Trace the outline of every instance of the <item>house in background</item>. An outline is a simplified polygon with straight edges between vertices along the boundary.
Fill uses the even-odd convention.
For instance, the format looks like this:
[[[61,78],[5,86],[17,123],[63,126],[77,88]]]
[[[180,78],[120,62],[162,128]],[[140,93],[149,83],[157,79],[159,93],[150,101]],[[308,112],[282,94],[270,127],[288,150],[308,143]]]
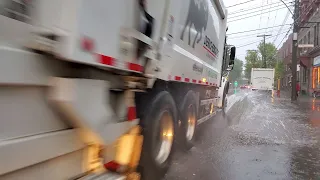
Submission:
[[[319,8],[320,6],[320,0],[301,0],[300,5],[300,29],[298,35],[298,39],[299,45],[313,45],[313,47],[305,47],[299,48],[299,55],[300,69],[299,73],[301,86],[302,90],[305,90],[309,95],[315,90],[320,89],[320,55],[319,36],[320,14]]]
[[[298,44],[299,42],[298,55],[297,80],[300,82],[301,90],[306,93],[310,95],[316,90],[320,90],[320,42],[319,38],[320,26],[320,0],[300,0],[300,17],[299,26],[301,27],[298,33]],[[290,88],[292,75],[291,69],[292,61],[292,33],[286,41],[278,51],[277,55],[279,60],[283,60],[285,67],[285,72],[284,76],[281,80],[281,85],[284,90]],[[313,44],[313,47],[309,46]]]

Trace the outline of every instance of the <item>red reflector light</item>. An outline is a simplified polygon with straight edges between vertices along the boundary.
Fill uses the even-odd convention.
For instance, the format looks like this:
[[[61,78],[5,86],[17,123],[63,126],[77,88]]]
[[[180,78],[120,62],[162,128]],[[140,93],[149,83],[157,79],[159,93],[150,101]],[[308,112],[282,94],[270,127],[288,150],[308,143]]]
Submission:
[[[127,115],[128,121],[131,121],[136,119],[136,107],[128,107],[128,114]]]
[[[128,69],[133,71],[142,72],[143,71],[143,67],[141,65],[133,63],[128,63]]]
[[[111,161],[109,162],[105,164],[104,163],[104,167],[108,170],[115,172],[120,168],[120,165],[117,163],[113,161]]]
[[[100,63],[111,66],[114,66],[115,62],[115,59],[109,56],[99,55],[99,59]]]
[[[91,38],[85,37],[84,37],[81,42],[81,46],[83,50],[91,52],[93,51],[94,45],[93,40],[89,39]]]
[[[181,81],[181,77],[179,76],[175,76],[175,80],[177,81]]]

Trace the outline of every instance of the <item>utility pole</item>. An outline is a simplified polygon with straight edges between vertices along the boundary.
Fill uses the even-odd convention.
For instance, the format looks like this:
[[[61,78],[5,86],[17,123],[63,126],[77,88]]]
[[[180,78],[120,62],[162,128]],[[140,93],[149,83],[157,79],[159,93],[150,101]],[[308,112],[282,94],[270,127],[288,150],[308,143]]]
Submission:
[[[265,49],[265,40],[267,36],[272,36],[269,34],[262,34],[264,35],[259,35],[256,37],[263,37],[263,52],[262,56],[263,64],[263,68],[267,68],[267,64],[265,54],[266,54]]]
[[[294,20],[293,30],[293,34],[292,53],[292,68],[291,66],[292,74],[292,79],[291,83],[292,87],[291,99],[292,101],[296,101],[297,99],[297,94],[296,87],[297,81],[296,83],[297,77],[297,57],[298,41],[299,23],[299,0],[295,0],[295,6],[293,18]]]
[[[249,52],[255,52],[254,61],[255,65],[256,64],[257,58],[256,59],[258,52],[258,50],[246,50]],[[249,80],[251,84],[251,74],[252,75],[250,72],[250,79],[249,77],[250,80]],[[252,68],[256,68],[254,65]]]

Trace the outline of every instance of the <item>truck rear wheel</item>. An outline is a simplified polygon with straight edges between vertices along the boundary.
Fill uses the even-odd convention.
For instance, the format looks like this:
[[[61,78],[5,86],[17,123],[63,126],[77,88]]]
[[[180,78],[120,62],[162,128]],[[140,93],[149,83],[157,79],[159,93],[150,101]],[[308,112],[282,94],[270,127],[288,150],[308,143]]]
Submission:
[[[172,158],[175,135],[177,127],[177,112],[176,108],[175,103],[171,95],[167,91],[162,91],[156,95],[154,99],[146,107],[145,115],[142,119],[142,123],[143,130],[144,140],[139,169],[142,175],[142,179],[146,180],[159,178],[160,179],[164,176],[168,169],[171,163]]]
[[[195,136],[197,124],[197,113],[196,100],[195,95],[193,91],[189,91],[185,96],[180,107],[181,117],[181,144],[184,149],[184,150],[188,150],[192,148],[194,146]]]

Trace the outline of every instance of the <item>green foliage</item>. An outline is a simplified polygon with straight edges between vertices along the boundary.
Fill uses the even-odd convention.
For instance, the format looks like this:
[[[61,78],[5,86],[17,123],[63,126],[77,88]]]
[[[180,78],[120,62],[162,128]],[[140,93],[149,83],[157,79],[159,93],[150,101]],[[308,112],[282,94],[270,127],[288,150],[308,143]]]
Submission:
[[[245,67],[245,77],[249,79],[251,79],[251,69],[254,68],[263,68],[263,55],[266,59],[266,64],[267,64],[266,68],[275,68],[277,63],[276,55],[277,51],[277,48],[271,43],[266,43],[264,47],[264,45],[263,41],[258,45],[257,49],[259,50],[248,50],[245,58],[246,62]]]
[[[276,58],[277,48],[273,45],[275,44],[270,43],[266,43],[265,46],[265,48],[263,42],[261,42],[258,46],[258,50],[261,57],[263,57],[263,55],[265,55],[264,57],[266,58],[266,62],[267,64],[266,68],[275,68],[276,62]],[[263,68],[263,63],[262,66]]]
[[[229,77],[230,81],[234,81],[233,82],[241,79],[242,75],[243,63],[242,61],[236,58],[235,61],[233,70],[231,71]]]
[[[245,58],[246,62],[245,67],[245,77],[249,79],[251,78],[251,69],[254,68],[258,68],[262,66],[262,62],[260,57],[258,56],[258,52],[256,51],[247,51],[246,57]]]

